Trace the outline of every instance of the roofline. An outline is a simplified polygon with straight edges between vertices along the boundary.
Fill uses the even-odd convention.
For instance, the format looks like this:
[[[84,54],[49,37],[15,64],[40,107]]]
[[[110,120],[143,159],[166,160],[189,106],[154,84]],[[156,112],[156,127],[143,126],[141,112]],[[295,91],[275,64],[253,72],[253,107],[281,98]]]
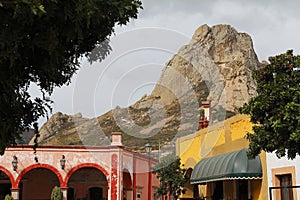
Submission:
[[[218,122],[203,129],[201,129],[188,135],[180,137],[176,139],[176,144],[178,144],[185,141],[189,140],[194,139],[194,138],[206,133],[215,131],[216,130],[220,129],[224,129],[225,125],[228,124],[232,124],[239,121],[246,119],[250,117],[249,115],[239,114],[237,114],[223,121]]]
[[[149,157],[138,152],[137,152],[127,149],[123,146],[115,146],[111,145],[103,146],[98,146],[80,145],[37,145],[39,146],[35,149],[38,151],[40,149],[48,149],[52,150],[56,149],[61,150],[65,149],[84,150],[84,149],[89,150],[102,150],[121,149],[126,153],[128,153],[141,158],[145,159],[149,159]],[[28,149],[32,149],[33,151],[34,145],[30,145],[28,144],[22,145],[18,144],[18,145],[7,146],[6,149],[7,150],[13,150],[13,149],[17,150]],[[150,160],[156,162],[157,160],[158,159],[150,158]]]

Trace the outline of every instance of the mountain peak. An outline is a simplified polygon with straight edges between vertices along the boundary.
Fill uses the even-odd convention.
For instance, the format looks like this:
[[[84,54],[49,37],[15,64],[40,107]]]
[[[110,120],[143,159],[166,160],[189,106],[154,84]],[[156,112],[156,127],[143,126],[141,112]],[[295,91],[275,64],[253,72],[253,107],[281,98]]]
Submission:
[[[68,135],[81,141],[72,140],[72,144],[81,144],[90,145],[90,141],[95,145],[105,144],[103,142],[108,143],[111,132],[118,131],[122,131],[124,139],[123,144],[127,147],[134,150],[140,150],[144,148],[144,144],[149,140],[158,145],[158,140],[163,145],[167,145],[175,141],[177,137],[184,135],[193,133],[198,130],[199,114],[199,110],[203,101],[209,101],[211,106],[211,111],[212,115],[210,124],[223,120],[227,117],[235,114],[237,109],[245,103],[252,97],[256,95],[256,85],[252,78],[252,70],[258,68],[260,64],[254,50],[251,37],[245,33],[239,33],[233,26],[223,24],[210,27],[206,24],[199,27],[195,32],[189,44],[183,46],[167,63],[162,71],[161,77],[150,95],[145,96],[135,103],[127,108],[116,108],[99,117],[90,120],[68,116],[75,122],[70,124],[70,119],[60,120],[56,120],[55,125],[53,121],[46,122],[47,131],[40,130],[43,139],[39,142],[46,144],[62,144],[67,145],[69,140],[58,140],[59,137],[64,138]],[[89,137],[90,133],[95,138]],[[63,115],[59,115],[61,117],[67,118]],[[67,129],[66,125],[72,127]],[[64,125],[60,123],[69,123]],[[80,135],[75,137],[74,134]]]

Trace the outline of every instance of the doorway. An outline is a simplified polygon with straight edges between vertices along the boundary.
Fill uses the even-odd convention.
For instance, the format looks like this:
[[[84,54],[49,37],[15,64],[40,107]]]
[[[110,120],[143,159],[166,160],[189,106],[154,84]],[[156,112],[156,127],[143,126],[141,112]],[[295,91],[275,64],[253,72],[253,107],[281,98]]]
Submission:
[[[75,200],[74,193],[74,188],[70,187],[67,189],[67,200]]]
[[[215,186],[213,194],[213,200],[219,200],[223,199],[223,181],[217,181],[216,183],[215,181]]]
[[[90,199],[88,200],[102,200],[103,198],[103,189],[98,187],[91,187],[93,188],[89,188],[89,195]]]
[[[248,180],[238,180],[238,199],[241,200],[247,200],[248,198]]]

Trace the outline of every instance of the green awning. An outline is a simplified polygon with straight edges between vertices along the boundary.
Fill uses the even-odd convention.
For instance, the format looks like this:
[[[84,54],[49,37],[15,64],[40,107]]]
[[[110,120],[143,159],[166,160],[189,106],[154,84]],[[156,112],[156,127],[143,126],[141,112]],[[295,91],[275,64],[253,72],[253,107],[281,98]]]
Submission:
[[[203,159],[196,164],[192,172],[191,178],[190,180],[192,184],[195,184],[208,182],[222,180],[245,179],[262,179],[262,171],[261,162],[259,156],[254,159],[247,159],[247,149],[243,149],[241,150],[232,152],[208,158]]]

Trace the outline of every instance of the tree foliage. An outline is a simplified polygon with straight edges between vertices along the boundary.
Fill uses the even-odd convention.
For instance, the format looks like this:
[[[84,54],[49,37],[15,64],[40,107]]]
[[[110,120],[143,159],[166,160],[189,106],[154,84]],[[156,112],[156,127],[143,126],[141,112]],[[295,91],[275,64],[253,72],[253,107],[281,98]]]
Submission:
[[[46,116],[51,107],[52,102],[49,97],[55,87],[59,87],[70,82],[72,76],[79,68],[80,60],[84,55],[91,62],[104,59],[108,55],[111,50],[108,37],[114,32],[114,28],[115,24],[124,25],[132,18],[136,18],[142,3],[138,0],[69,0],[65,1],[59,0],[0,0],[0,64],[1,68],[0,77],[0,151],[2,155],[6,145],[14,143],[16,138],[19,138],[23,131],[33,125],[39,117]],[[35,83],[40,89],[41,93],[41,97],[31,97],[28,90],[31,83]],[[36,123],[33,128],[37,129]]]
[[[300,70],[300,55],[293,55],[293,51],[290,50],[285,53],[277,56],[269,57],[269,63],[264,67],[254,71],[253,76],[257,83],[257,96],[249,100],[248,104],[244,105],[240,110],[241,113],[250,114],[251,118],[251,122],[255,124],[253,128],[254,134],[247,133],[247,137],[250,142],[248,156],[253,157],[259,154],[263,150],[267,152],[275,152],[278,157],[287,156],[292,159],[298,154],[300,154]]]
[[[7,194],[4,199],[5,200],[14,200],[14,199],[11,195]]]
[[[173,200],[178,199],[178,198],[184,191],[183,187],[185,182],[187,181],[187,177],[185,176],[186,172],[186,169],[182,168],[181,169],[181,165],[180,158],[176,157],[177,158],[171,157],[167,157],[164,159],[154,167],[152,172],[158,176],[156,177],[160,180],[160,185],[158,189],[156,194],[161,195],[165,195],[169,193]]]

